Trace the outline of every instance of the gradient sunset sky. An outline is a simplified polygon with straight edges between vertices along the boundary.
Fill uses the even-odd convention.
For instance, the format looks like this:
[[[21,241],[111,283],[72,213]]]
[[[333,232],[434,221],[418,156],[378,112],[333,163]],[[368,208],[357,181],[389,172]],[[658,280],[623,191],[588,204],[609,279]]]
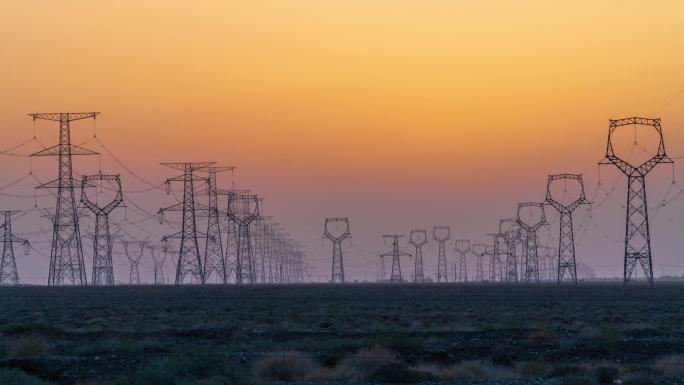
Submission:
[[[42,1],[4,0],[0,2],[0,125],[3,149],[32,135],[33,124],[26,113],[49,111],[101,111],[96,133],[120,158],[146,178],[160,182],[175,173],[158,162],[210,160],[237,166],[236,183],[264,195],[264,210],[284,224],[306,248],[316,274],[329,275],[329,246],[321,247],[322,222],[325,216],[350,217],[355,248],[348,248],[345,264],[351,279],[377,271],[375,254],[384,250],[381,234],[408,234],[409,230],[449,224],[454,237],[487,243],[500,218],[514,215],[518,201],[542,201],[548,173],[583,173],[588,196],[598,182],[597,163],[604,154],[609,119],[633,116],[661,117],[668,151],[673,157],[684,156],[684,1],[445,1],[429,0],[259,1]],[[625,178],[595,216],[598,229],[590,228],[576,254],[602,274],[621,273],[624,217]],[[655,275],[666,269],[684,274],[683,202],[676,201],[652,219]],[[664,165],[649,178],[649,195],[655,205],[668,192],[673,168]],[[26,160],[4,157],[0,185],[26,174]],[[20,273],[37,280],[48,271],[44,258],[20,260]],[[103,171],[119,173],[130,188],[145,187],[103,156]],[[47,145],[57,141],[55,125],[38,123],[38,136]],[[154,194],[132,197],[153,212],[161,206]],[[45,180],[55,176],[54,163],[32,161]],[[426,273],[433,275],[436,264],[436,248],[424,251]],[[28,207],[34,202],[3,196],[0,201],[4,207]],[[93,135],[90,124],[74,127],[74,143]],[[604,184],[611,185],[620,174],[607,167],[601,173]],[[76,169],[92,172],[94,160],[76,160]],[[16,222],[17,231],[30,232],[35,222]],[[675,176],[684,186],[684,172],[677,166]],[[154,222],[146,224],[154,234],[163,232]],[[587,213],[580,209],[577,222]],[[412,270],[407,258],[404,271]]]

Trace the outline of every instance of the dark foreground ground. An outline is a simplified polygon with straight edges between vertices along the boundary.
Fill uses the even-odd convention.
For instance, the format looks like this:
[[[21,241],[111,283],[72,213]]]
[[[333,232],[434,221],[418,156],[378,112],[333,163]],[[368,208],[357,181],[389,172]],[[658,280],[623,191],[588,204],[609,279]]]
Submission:
[[[662,283],[654,288],[591,284],[574,286],[432,285],[264,286],[250,287],[192,286],[80,288],[0,287],[0,385],[63,384],[98,385],[210,385],[288,382],[338,384],[350,383],[561,384],[612,383],[631,384],[684,383],[684,333],[684,285]]]

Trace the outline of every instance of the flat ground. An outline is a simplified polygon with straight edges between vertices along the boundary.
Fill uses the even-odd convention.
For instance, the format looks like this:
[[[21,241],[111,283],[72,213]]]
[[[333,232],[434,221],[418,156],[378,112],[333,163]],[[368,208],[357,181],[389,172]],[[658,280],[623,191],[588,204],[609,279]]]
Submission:
[[[271,383],[280,381],[322,383],[556,383],[560,384],[611,383],[616,379],[635,384],[684,382],[684,342],[684,285],[661,283],[654,288],[638,286],[624,288],[616,284],[582,284],[578,286],[466,285],[322,285],[227,287],[219,286],[48,287],[0,287],[0,369],[1,384],[103,384],[130,385]]]

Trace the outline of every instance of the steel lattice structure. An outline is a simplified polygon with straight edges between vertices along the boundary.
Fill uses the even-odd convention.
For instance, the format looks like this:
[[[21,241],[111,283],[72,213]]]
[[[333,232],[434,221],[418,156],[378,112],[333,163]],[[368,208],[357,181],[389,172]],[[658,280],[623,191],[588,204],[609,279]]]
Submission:
[[[428,241],[427,234],[425,230],[411,230],[409,237],[409,242],[415,249],[415,255],[414,274],[413,283],[424,283],[424,277],[422,255],[422,248]]]
[[[484,273],[484,265],[483,260],[484,256],[488,254],[488,251],[491,251],[487,244],[477,243],[473,244],[471,249],[477,258],[476,265],[476,269],[475,282],[484,282],[486,281]]]
[[[235,264],[235,268],[236,284],[242,284],[247,283],[252,284],[256,283],[256,275],[253,257],[252,241],[250,233],[250,225],[255,219],[259,217],[259,200],[257,195],[250,194],[236,195],[229,195],[228,202],[228,215],[237,224],[237,254]]]
[[[517,251],[517,245],[521,242],[522,232],[517,219],[513,218],[505,218],[500,220],[499,229],[499,233],[503,239],[506,246],[505,260],[504,264],[505,268],[503,276],[505,282],[518,282]],[[509,228],[504,230],[508,226]]]
[[[218,204],[218,200],[217,173],[235,170],[231,167],[208,166],[197,170],[208,174],[207,181],[207,188],[204,192],[199,194],[208,195],[208,205],[207,207],[208,215],[205,247],[202,266],[203,270],[203,279],[205,283],[214,281],[215,282],[227,283],[227,271],[220,226],[220,218]]]
[[[646,191],[646,175],[660,163],[674,163],[666,154],[660,119],[654,119],[634,117],[609,121],[608,135],[605,159],[598,164],[612,164],[627,176],[628,180],[627,193],[625,242],[624,257],[624,274],[623,283],[627,284],[631,278],[637,265],[641,265],[642,269],[649,284],[653,284],[652,254]],[[640,165],[633,165],[616,155],[613,147],[612,138],[614,131],[621,127],[638,125],[650,126],[655,129],[659,137],[658,149],[652,157]]]
[[[458,268],[454,273],[455,277],[455,282],[468,282],[467,265],[467,254],[471,249],[470,240],[461,239],[459,240],[455,240],[454,245],[454,250],[459,253],[459,257]]]
[[[86,286],[87,282],[78,217],[77,208],[74,191],[77,183],[73,178],[72,155],[96,155],[96,152],[71,144],[71,121],[95,118],[100,112],[81,112],[79,113],[38,113],[28,114],[35,120],[46,120],[59,122],[59,144],[32,154],[30,156],[58,156],[58,178],[41,185],[36,188],[57,188],[57,196],[55,214],[52,219],[53,225],[53,233],[48,280],[48,285],[60,285],[68,283]]]
[[[527,202],[518,204],[517,221],[520,226],[525,232],[524,263],[524,275],[523,279],[525,283],[530,282],[533,278],[536,283],[540,282],[537,242],[537,230],[542,226],[546,224],[544,204],[535,202]],[[529,218],[525,218],[520,212],[526,209],[538,210],[540,214],[539,218],[533,219],[530,223]]]
[[[24,246],[24,253],[28,255],[29,241],[14,235],[12,231],[11,216],[15,211],[1,211],[4,217],[4,222],[2,226],[3,230],[3,237],[2,241],[3,245],[2,255],[0,261],[0,285],[18,285],[20,282],[14,252],[14,243],[22,243]]]
[[[152,245],[149,247],[150,254],[153,261],[154,281],[155,285],[164,285],[164,277],[163,268],[166,260],[168,256],[168,240],[162,241],[162,254],[161,256],[155,253],[156,248]]]
[[[206,178],[202,178],[195,176],[195,172],[207,168],[216,162],[197,162],[193,163],[160,163],[163,165],[170,168],[183,171],[182,175],[165,180],[168,190],[171,182],[183,182],[183,200],[179,203],[159,210],[160,215],[168,211],[182,211],[182,227],[180,232],[164,237],[167,238],[181,238],[177,264],[175,284],[182,284],[188,274],[191,279],[191,283],[204,283],[204,276],[202,266],[201,255],[199,251],[199,247],[198,234],[196,222],[196,209],[194,185],[196,181],[202,181],[206,182]]]
[[[139,247],[139,252],[135,253],[131,250],[129,248],[131,242],[124,241],[123,244],[125,253],[130,264],[129,285],[140,285],[139,266],[144,250],[146,246],[146,241],[141,241],[137,242]]]
[[[590,203],[585,197],[585,193],[582,176],[578,174],[565,174],[548,175],[546,194],[546,203],[558,211],[560,215],[560,222],[558,256],[557,283],[560,284],[563,280],[566,273],[569,274],[573,282],[577,284],[577,275],[572,213],[576,209],[581,205]],[[573,181],[579,185],[580,189],[578,198],[568,204],[560,202],[553,198],[551,190],[552,184],[557,181],[563,181],[565,184],[568,181]],[[551,266],[546,266],[546,261],[542,261],[546,271]]]
[[[123,195],[121,183],[119,175],[109,175],[101,174],[83,176],[81,184],[81,203],[95,214],[95,231],[93,239],[93,266],[91,283],[94,285],[114,285],[114,280],[112,250],[113,243],[110,228],[109,215],[113,210],[121,205],[123,201]],[[87,188],[92,187],[91,182],[106,181],[114,184],[116,193],[114,197],[110,202],[103,206],[93,201],[88,197]]]
[[[331,283],[344,283],[345,280],[342,249],[341,245],[344,240],[351,237],[349,223],[349,218],[325,218],[324,227],[324,237],[328,238],[333,244],[332,268]],[[344,228],[342,234],[336,236],[331,233],[328,228],[329,224],[338,224],[343,222]]]
[[[400,256],[412,256],[409,253],[399,250],[399,239],[405,236],[403,235],[383,235],[384,239],[392,238],[392,251],[381,254],[380,257],[383,258],[387,256],[392,256],[392,267],[390,281],[392,283],[399,283],[403,282],[400,263]]]
[[[500,282],[504,281],[501,260],[501,256],[503,253],[501,249],[501,240],[505,237],[501,234],[497,233],[495,234],[487,234],[493,238],[493,244],[491,249],[486,253],[490,256],[489,277],[490,282]]]
[[[441,283],[444,282],[444,283],[448,281],[448,276],[446,258],[446,243],[451,237],[450,230],[449,226],[435,226],[433,229],[433,239],[438,242],[438,261],[437,282]]]

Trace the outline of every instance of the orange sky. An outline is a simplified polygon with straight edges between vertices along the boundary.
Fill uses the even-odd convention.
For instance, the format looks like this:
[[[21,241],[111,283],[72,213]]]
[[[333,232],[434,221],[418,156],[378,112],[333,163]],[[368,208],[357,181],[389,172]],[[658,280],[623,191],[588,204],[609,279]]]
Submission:
[[[5,0],[0,7],[0,126],[9,145],[30,135],[32,125],[25,113],[39,111],[102,111],[97,134],[116,152],[147,177],[160,179],[172,175],[156,164],[161,161],[210,160],[238,166],[237,182],[265,194],[271,211],[302,239],[318,238],[324,216],[349,216],[365,249],[382,249],[380,234],[443,223],[455,225],[465,238],[476,238],[494,230],[498,217],[511,215],[517,201],[542,199],[546,173],[578,171],[587,175],[589,187],[596,183],[596,162],[601,159],[609,118],[639,115],[662,117],[669,152],[683,154],[684,60],[684,4],[680,1],[443,1],[431,0],[259,1],[37,1]],[[55,129],[45,124],[39,128],[44,142],[56,141]],[[622,224],[605,224],[620,238]],[[90,134],[88,127],[74,136],[83,139]],[[605,259],[620,266],[619,255]],[[611,215],[622,221],[619,206]]]

